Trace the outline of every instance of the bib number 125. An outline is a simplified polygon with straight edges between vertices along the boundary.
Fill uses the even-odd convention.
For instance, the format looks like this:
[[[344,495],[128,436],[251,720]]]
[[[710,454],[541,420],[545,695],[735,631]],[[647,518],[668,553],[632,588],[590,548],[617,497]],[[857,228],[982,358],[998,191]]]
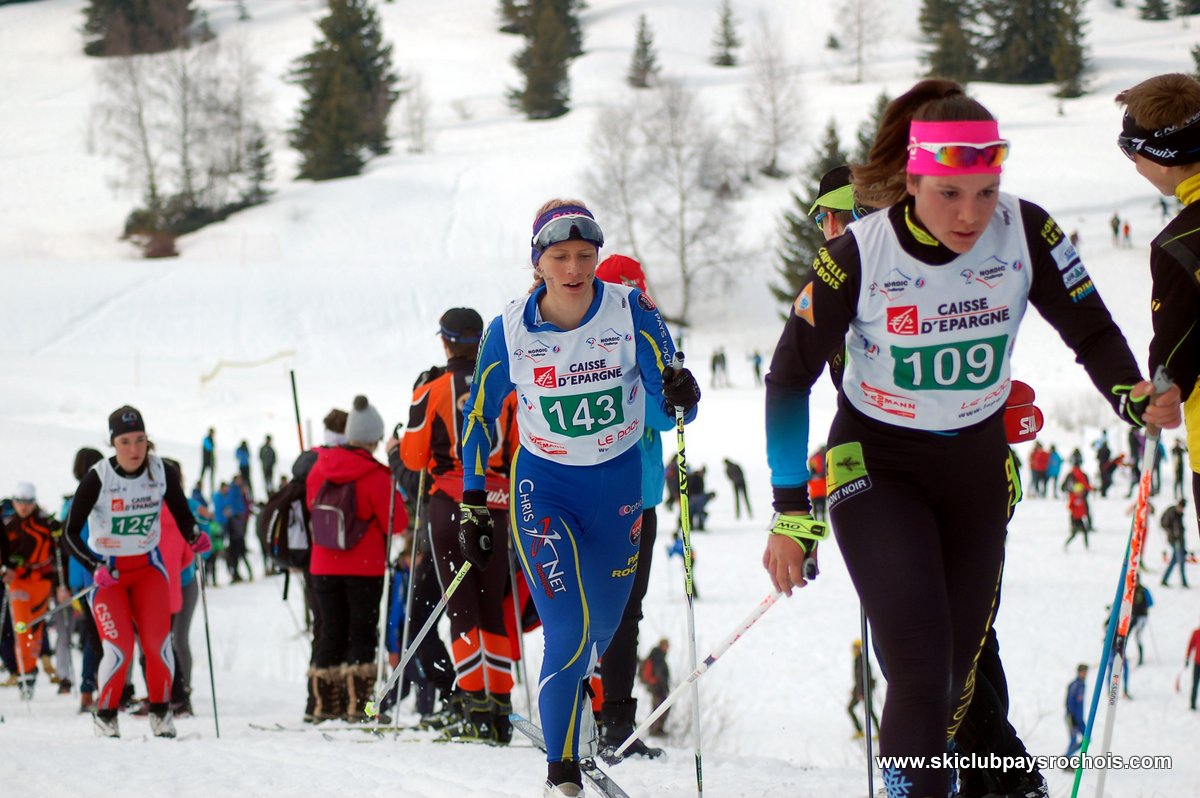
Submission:
[[[1007,342],[1007,336],[1003,336],[923,347],[910,348],[893,346],[891,350],[894,361],[894,379],[897,387],[909,390],[976,390],[988,387],[997,381]]]
[[[564,396],[540,397],[542,412],[552,432],[569,437],[582,437],[604,428],[624,422],[620,387],[604,391]]]

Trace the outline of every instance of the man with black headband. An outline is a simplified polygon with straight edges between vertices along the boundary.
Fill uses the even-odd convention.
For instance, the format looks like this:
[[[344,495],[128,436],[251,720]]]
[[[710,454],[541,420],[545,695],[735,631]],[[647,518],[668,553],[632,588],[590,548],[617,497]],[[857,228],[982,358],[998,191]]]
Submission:
[[[1149,352],[1150,374],[1160,365],[1166,366],[1182,393],[1195,507],[1200,504],[1200,328],[1195,324],[1200,315],[1200,127],[1200,82],[1185,74],[1167,74],[1154,77],[1118,94],[1115,100],[1126,107],[1118,148],[1133,162],[1137,171],[1165,196],[1175,195],[1185,207],[1152,242],[1150,260],[1152,283],[1152,320],[1154,333]]]

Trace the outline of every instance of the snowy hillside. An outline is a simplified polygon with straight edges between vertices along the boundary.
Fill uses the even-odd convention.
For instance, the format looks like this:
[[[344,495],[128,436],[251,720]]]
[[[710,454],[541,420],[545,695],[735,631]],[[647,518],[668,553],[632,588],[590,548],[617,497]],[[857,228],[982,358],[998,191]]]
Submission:
[[[215,425],[221,473],[232,474],[235,442],[273,434],[285,464],[298,453],[287,370],[295,369],[302,415],[316,429],[326,411],[366,392],[390,425],[405,417],[413,377],[441,357],[436,320],[446,307],[469,304],[489,318],[528,287],[527,229],[534,211],[548,196],[587,196],[588,141],[601,105],[626,96],[624,80],[638,15],[648,15],[664,71],[694,87],[716,120],[740,113],[748,69],[719,70],[707,63],[717,0],[591,0],[583,19],[586,54],[571,65],[573,112],[555,121],[529,123],[508,109],[503,95],[518,79],[510,60],[520,40],[496,32],[495,0],[398,0],[378,6],[400,72],[419,70],[432,100],[432,152],[408,155],[402,140],[357,178],[317,184],[291,181],[296,161],[284,134],[300,98],[284,77],[292,61],[310,47],[324,5],[316,0],[245,0],[252,20],[240,23],[232,1],[199,0],[221,41],[243,40],[254,54],[270,96],[277,192],[270,202],[179,240],[180,258],[148,263],[117,238],[125,215],[139,198],[109,190],[115,164],[90,150],[95,63],[81,54],[82,0],[41,0],[0,7],[0,446],[0,496],[22,479],[35,482],[48,508],[73,487],[69,465],[78,446],[103,446],[106,414],[124,402],[139,406],[162,453],[179,458],[193,480],[204,430]],[[344,741],[253,731],[248,722],[298,721],[308,649],[280,600],[278,579],[209,594],[222,735],[214,740],[200,618],[194,623],[196,718],[178,725],[203,739],[175,745],[143,739],[140,721],[122,718],[127,737],[101,752],[87,721],[43,683],[28,715],[11,689],[0,691],[3,784],[37,784],[44,795],[180,795],[396,794],[411,797],[536,795],[544,772],[536,751]],[[1088,96],[1060,103],[1050,87],[972,86],[1014,144],[1003,187],[1045,206],[1067,230],[1079,230],[1084,261],[1139,358],[1149,342],[1147,244],[1160,225],[1157,196],[1113,146],[1121,118],[1111,96],[1156,72],[1190,70],[1195,33],[1178,22],[1148,23],[1104,0],[1087,5],[1093,73]],[[858,604],[834,545],[824,549],[819,583],[771,611],[702,681],[706,791],[712,796],[862,796],[867,792],[861,746],[849,740],[850,641],[858,636]],[[701,365],[719,343],[729,352],[733,390],[708,390],[687,447],[719,494],[708,534],[697,534],[700,650],[718,642],[770,588],[759,564],[769,493],[763,441],[761,389],[753,389],[746,354],[771,352],[781,326],[769,293],[777,222],[795,182],[763,180],[734,205],[740,246],[750,252],[730,290],[704,298],[686,350]],[[1013,722],[1034,754],[1065,750],[1062,695],[1078,661],[1095,664],[1128,526],[1125,500],[1099,501],[1092,550],[1061,552],[1067,514],[1062,501],[1027,499],[1014,519],[998,633],[1009,672]],[[901,93],[919,74],[915,0],[885,3],[888,39],[874,48],[866,84],[850,85],[848,56],[822,46],[836,25],[825,4],[793,0],[739,0],[733,5],[748,30],[761,10],[780,32],[801,75],[807,142],[786,164],[799,169],[831,116],[847,143],[881,91]],[[1110,775],[1113,797],[1200,797],[1200,719],[1172,689],[1188,634],[1200,616],[1200,595],[1156,588],[1145,664],[1131,675],[1132,701],[1122,702],[1113,750],[1174,756],[1174,770]],[[1031,313],[1016,349],[1014,376],[1034,384],[1048,419],[1044,440],[1084,451],[1102,423],[1116,442],[1123,434],[1055,333]],[[622,763],[613,775],[634,796],[688,796],[695,790],[686,701],[672,716],[668,763]],[[669,635],[676,677],[686,672],[680,565],[661,556],[654,562],[642,642]],[[719,461],[727,456],[744,464],[757,520],[734,521]],[[814,445],[832,418],[832,393],[824,379],[814,393]],[[1106,223],[1115,210],[1132,223],[1133,249],[1112,248]],[[1068,777],[1049,773],[1055,797],[1070,794]],[[1149,545],[1151,571],[1161,572],[1157,529]]]

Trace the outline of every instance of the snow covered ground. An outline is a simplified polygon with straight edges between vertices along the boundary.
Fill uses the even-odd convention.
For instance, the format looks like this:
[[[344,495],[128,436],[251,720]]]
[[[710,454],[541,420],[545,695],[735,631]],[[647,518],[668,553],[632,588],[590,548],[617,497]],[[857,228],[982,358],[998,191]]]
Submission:
[[[272,433],[285,463],[298,453],[287,370],[295,369],[305,427],[364,391],[392,422],[404,418],[412,378],[440,357],[435,322],[446,306],[471,304],[488,317],[529,284],[523,243],[532,211],[548,196],[584,196],[588,137],[602,102],[620,98],[637,15],[648,15],[666,72],[690,83],[717,117],[738,109],[748,70],[718,70],[706,64],[716,2],[592,0],[583,20],[587,53],[572,66],[575,111],[560,120],[528,124],[506,108],[502,96],[518,79],[508,60],[519,41],[497,33],[492,0],[407,0],[378,7],[401,71],[420,68],[433,101],[434,149],[423,156],[396,152],[371,164],[361,178],[319,184],[290,182],[295,161],[283,134],[297,103],[296,88],[282,80],[289,63],[310,45],[322,4],[313,0],[246,0],[253,20],[238,24],[233,2],[200,0],[221,38],[247,40],[262,66],[275,130],[277,193],[271,202],[180,241],[180,259],[143,262],[116,235],[135,198],[108,190],[113,164],[87,150],[94,63],[80,55],[81,0],[42,0],[0,7],[0,270],[4,301],[0,317],[0,493],[31,479],[50,509],[72,488],[70,464],[78,446],[102,446],[106,414],[126,401],[142,409],[161,452],[180,459],[193,479],[204,429],[215,425],[222,476],[233,473],[235,442]],[[91,736],[89,721],[43,683],[28,712],[11,689],[0,691],[3,785],[34,785],[44,795],[288,795],[321,792],[431,797],[539,795],[542,757],[523,743],[506,750],[255,732],[248,723],[299,720],[308,647],[297,635],[298,600],[282,608],[278,578],[212,590],[209,599],[222,736],[214,739],[202,626],[194,625],[196,719],[179,721],[180,732],[202,737],[176,744],[150,739],[143,721],[123,717],[124,739],[102,744]],[[1078,229],[1085,262],[1137,354],[1150,340],[1145,247],[1160,225],[1157,198],[1113,146],[1120,119],[1112,94],[1154,73],[1190,69],[1194,34],[1178,22],[1142,23],[1135,8],[1088,5],[1093,93],[1059,104],[1049,87],[972,86],[1014,142],[1004,187],[1046,206],[1067,230]],[[835,547],[829,545],[818,584],[770,611],[701,681],[705,786],[710,796],[858,796],[866,794],[863,754],[843,710],[850,686],[850,642],[858,636],[858,604]],[[770,589],[759,564],[768,499],[759,389],[753,388],[746,354],[771,351],[780,327],[768,290],[776,222],[794,182],[757,184],[735,207],[746,247],[758,242],[729,291],[704,299],[686,346],[696,364],[724,344],[736,388],[708,391],[687,445],[693,466],[707,465],[717,497],[708,533],[696,533],[699,650],[716,644]],[[1012,524],[1004,598],[997,625],[1013,700],[1012,719],[1033,754],[1059,754],[1066,746],[1062,696],[1078,662],[1096,663],[1129,521],[1124,499],[1097,500],[1091,551],[1060,549],[1067,527],[1064,501],[1026,499]],[[1171,770],[1110,774],[1110,796],[1200,797],[1200,719],[1172,689],[1188,634],[1200,617],[1200,594],[1156,588],[1146,641],[1146,663],[1131,674],[1132,701],[1122,701],[1113,746],[1116,753],[1173,755]],[[880,91],[902,92],[917,75],[916,0],[886,4],[890,39],[876,48],[864,85],[848,86],[845,56],[822,48],[835,23],[818,3],[760,0],[734,4],[743,20],[767,10],[800,66],[809,139],[834,115],[846,143]],[[1083,451],[1105,425],[1118,451],[1123,434],[1053,331],[1031,313],[1015,353],[1015,376],[1036,386],[1049,422],[1042,440]],[[668,762],[624,762],[613,774],[634,796],[687,796],[695,790],[687,702],[671,715]],[[679,560],[655,560],[642,642],[671,637],[673,672],[685,675],[685,621]],[[744,464],[758,514],[753,522],[733,519],[721,458]],[[815,392],[814,446],[832,415],[832,393],[824,379]],[[1132,223],[1134,248],[1113,249],[1106,225],[1114,210]],[[1163,569],[1156,523],[1147,552],[1152,577]],[[213,369],[220,363],[259,361],[290,351],[260,367]],[[1048,773],[1055,797],[1069,794],[1069,778]]]

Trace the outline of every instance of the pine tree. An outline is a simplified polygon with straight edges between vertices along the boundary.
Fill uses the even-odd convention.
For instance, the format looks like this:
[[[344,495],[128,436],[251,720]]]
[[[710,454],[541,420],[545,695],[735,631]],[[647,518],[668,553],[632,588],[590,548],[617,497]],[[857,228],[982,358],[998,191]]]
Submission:
[[[255,126],[248,142],[246,156],[249,166],[249,185],[242,195],[242,201],[246,207],[264,203],[273,192],[268,187],[273,171],[271,150],[264,131],[259,126]]]
[[[303,88],[306,94],[296,126],[290,131],[290,142],[302,155],[299,177],[320,180],[358,174],[370,153],[383,154],[389,151],[387,116],[397,97],[396,86],[399,78],[392,68],[391,46],[384,43],[377,15],[366,0],[328,0],[329,15],[318,23],[324,37],[316,42],[314,51],[301,57],[292,73],[292,80]]]
[[[569,87],[568,62],[570,55],[568,32],[552,0],[535,0],[533,6],[536,10],[525,49],[515,57],[514,62],[525,77],[525,89],[510,91],[510,102],[530,119],[548,119],[564,115],[569,109]]]
[[[730,0],[722,0],[718,15],[718,22],[713,41],[714,53],[711,60],[714,65],[728,67],[737,65],[738,61],[735,51],[741,46],[742,42],[737,33],[737,22],[733,15]]]
[[[872,112],[861,124],[856,133],[856,147],[852,163],[863,164],[869,160],[870,150],[874,142],[882,116],[891,100],[887,92],[883,91],[877,97]]]
[[[1082,7],[1083,0],[1062,0],[1057,26],[1057,39],[1051,54],[1051,59],[1058,87],[1057,96],[1065,98],[1080,97],[1084,92],[1083,80],[1087,67],[1084,43],[1085,34]]]
[[[185,44],[196,15],[191,0],[90,0],[84,11],[85,54],[93,56],[107,56],[157,53],[178,48]]]
[[[1140,12],[1141,18],[1147,20],[1167,20],[1170,16],[1170,9],[1167,0],[1143,0]]]
[[[1055,70],[1051,59],[1059,36],[1055,24],[1047,24],[1047,20],[1058,22],[1063,0],[980,0],[980,12],[977,18],[981,23],[982,30],[979,40],[979,48],[982,62],[981,75],[982,79],[1005,83],[1031,84],[1055,81]]]
[[[1177,0],[1175,10],[1178,17],[1200,14],[1200,0]]]
[[[502,24],[499,30],[504,33],[524,35],[527,30],[530,11],[529,3],[521,0],[500,0],[500,15]]]
[[[639,16],[635,47],[627,76],[627,81],[633,88],[648,88],[659,72],[656,53],[654,47],[653,35],[645,15]]]
[[[772,295],[788,309],[810,275],[816,254],[825,243],[823,232],[807,213],[817,196],[820,178],[828,171],[847,162],[847,156],[841,148],[835,122],[832,118],[826,128],[823,141],[808,169],[807,181],[800,193],[792,192],[792,207],[784,213],[781,226],[782,239],[777,254],[780,260],[776,267],[779,278],[778,283],[769,286]],[[782,315],[787,318],[786,308]]]
[[[1200,81],[1200,45],[1194,45],[1190,51],[1193,59],[1194,69],[1193,76]]]
[[[576,58],[584,53],[582,31],[578,15],[580,10],[585,6],[584,0],[534,0],[535,9],[538,4],[548,2],[553,6],[560,19],[565,31],[570,58]]]
[[[948,78],[964,84],[975,77],[977,66],[973,43],[967,29],[974,8],[972,2],[957,2],[953,0],[924,0],[919,17],[919,25],[926,41],[933,48],[921,55],[921,60],[928,68],[927,75]]]

